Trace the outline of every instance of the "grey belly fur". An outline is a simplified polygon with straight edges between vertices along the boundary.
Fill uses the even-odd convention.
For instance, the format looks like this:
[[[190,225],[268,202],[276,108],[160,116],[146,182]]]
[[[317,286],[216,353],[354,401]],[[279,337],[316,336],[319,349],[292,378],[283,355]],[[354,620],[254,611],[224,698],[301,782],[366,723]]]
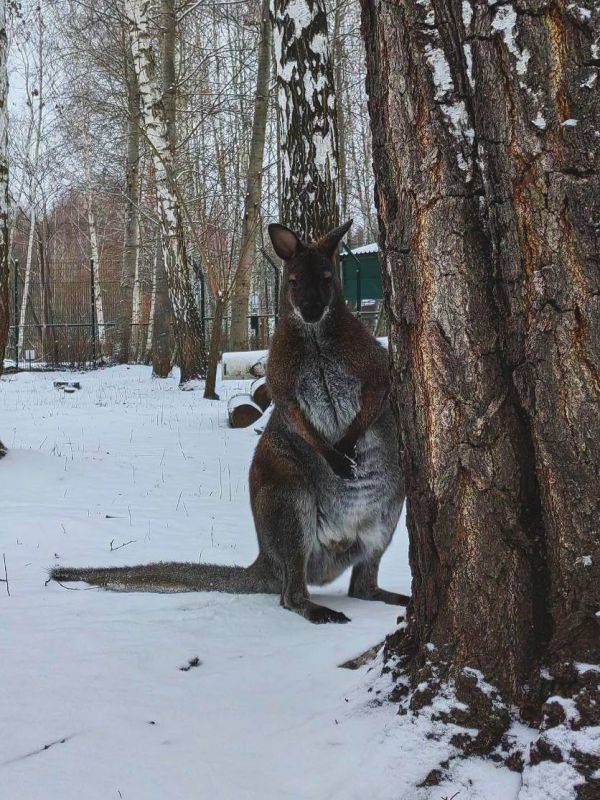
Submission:
[[[357,475],[355,480],[347,480],[337,477],[322,458],[314,456],[311,469],[315,496],[307,500],[316,503],[316,530],[306,530],[309,548],[308,581],[319,584],[332,580],[351,564],[363,559],[373,552],[384,552],[392,538],[401,510],[404,497],[402,477],[399,464],[397,431],[391,410],[388,406],[376,422],[358,442],[356,451]],[[342,437],[359,410],[361,389],[358,379],[348,374],[339,360],[318,342],[309,342],[308,355],[300,372],[297,389],[298,403],[314,426],[334,445]],[[313,513],[306,518],[315,518]]]
[[[357,476],[355,480],[340,479],[324,464],[320,464],[319,478],[316,484],[316,530],[312,534],[311,553],[308,570],[310,582],[320,584],[334,579],[350,565],[366,558],[374,552],[384,553],[393,535],[401,512],[404,497],[403,483],[398,461],[397,436],[391,410],[387,409],[357,445]]]

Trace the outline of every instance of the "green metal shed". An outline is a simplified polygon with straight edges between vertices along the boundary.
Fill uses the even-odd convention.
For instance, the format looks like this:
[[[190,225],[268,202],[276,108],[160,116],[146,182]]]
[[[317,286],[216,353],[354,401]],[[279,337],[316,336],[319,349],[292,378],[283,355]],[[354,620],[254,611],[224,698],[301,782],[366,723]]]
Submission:
[[[354,248],[348,253],[348,249],[341,253],[341,273],[344,296],[351,306],[358,310],[362,308],[363,303],[368,300],[380,302],[383,297],[378,244],[374,243]]]

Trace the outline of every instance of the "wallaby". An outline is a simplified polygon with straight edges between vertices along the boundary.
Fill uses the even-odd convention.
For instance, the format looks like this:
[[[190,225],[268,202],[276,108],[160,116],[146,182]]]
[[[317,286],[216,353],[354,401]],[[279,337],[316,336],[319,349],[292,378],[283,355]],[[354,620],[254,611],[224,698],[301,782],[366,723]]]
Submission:
[[[282,605],[315,623],[350,621],[345,614],[311,602],[306,584],[326,585],[352,565],[349,596],[406,605],[409,597],[380,589],[377,583],[379,563],[394,534],[404,499],[404,484],[400,468],[397,431],[389,403],[388,363],[384,349],[346,307],[335,264],[338,246],[352,222],[334,230],[315,243],[305,243],[287,227],[276,224],[268,226],[273,248],[286,264],[286,306],[275,332],[267,363],[267,377],[275,406],[256,448],[250,471],[250,495],[260,554],[249,568],[188,563],[164,563],[118,568],[54,568],[50,576],[58,581],[80,580],[109,589],[127,591],[222,591],[234,593],[280,593]]]

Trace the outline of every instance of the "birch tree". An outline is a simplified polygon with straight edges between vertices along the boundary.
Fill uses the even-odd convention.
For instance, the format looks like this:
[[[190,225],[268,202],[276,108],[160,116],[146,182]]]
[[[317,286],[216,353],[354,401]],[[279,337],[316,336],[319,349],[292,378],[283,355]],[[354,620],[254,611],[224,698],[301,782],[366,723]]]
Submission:
[[[0,377],[3,371],[5,348],[8,336],[9,324],[9,299],[8,290],[9,268],[8,254],[9,248],[9,210],[8,177],[8,86],[7,60],[8,54],[6,21],[6,0],[0,0]],[[0,458],[5,452],[5,448],[0,440]]]
[[[244,215],[241,236],[240,251],[233,289],[231,308],[230,346],[233,350],[243,350],[248,348],[248,321],[249,299],[252,271],[256,250],[256,239],[261,220],[261,208],[263,165],[269,93],[271,46],[271,30],[269,6],[269,0],[262,0],[261,7],[260,32],[254,112],[244,203]]]
[[[34,87],[26,83],[27,102],[31,118],[31,125],[33,132],[32,153],[27,153],[27,167],[29,174],[29,230],[19,318],[18,339],[18,350],[19,358],[23,359],[23,352],[27,321],[27,313],[35,249],[37,202],[39,176],[40,150],[42,139],[43,116],[44,110],[44,69],[45,53],[44,49],[45,29],[41,7],[37,7],[36,12],[37,35],[35,64],[36,74]]]
[[[578,797],[592,797],[598,787],[577,729],[600,723],[597,673],[600,654],[598,611],[600,565],[598,464],[600,460],[600,330],[597,220],[600,214],[599,148],[600,98],[595,89],[600,18],[572,6],[542,6],[534,13],[509,4],[418,0],[362,2],[386,298],[389,312],[394,401],[404,444],[413,592],[407,635],[397,637],[387,654],[400,657],[415,681],[409,708],[424,706],[442,686],[458,686],[463,722],[486,733],[461,739],[465,750],[487,753],[499,744],[510,722],[511,704],[541,728],[540,736],[522,756],[526,763],[565,759],[564,780],[578,784]],[[498,690],[493,704],[484,702],[479,675]],[[560,738],[562,755],[548,745],[549,728]],[[557,703],[573,705],[573,714],[552,714]]]
[[[140,98],[137,78],[128,47],[124,42],[125,77],[127,90],[127,118],[125,193],[126,204],[123,261],[118,312],[118,337],[117,358],[122,363],[127,363],[133,351],[136,355],[139,345],[139,300],[140,220],[139,206],[140,202]]]
[[[100,252],[94,206],[94,198],[89,160],[89,130],[85,130],[85,136],[86,140],[85,145],[86,151],[84,156],[85,166],[85,177],[86,183],[85,194],[89,239],[90,267],[93,271],[93,277],[94,295],[93,300],[101,355],[105,353],[106,343],[106,331],[100,267]]]
[[[193,294],[188,266],[181,205],[177,193],[174,165],[174,153],[170,141],[169,124],[162,93],[156,79],[152,40],[150,29],[150,0],[125,0],[125,6],[134,66],[138,81],[144,130],[151,152],[155,172],[164,262],[173,314],[174,326],[182,384],[199,377],[204,373],[206,363],[201,323]]]
[[[339,224],[339,216],[336,198],[337,172],[337,140],[333,68],[328,37],[327,15],[324,0],[272,0],[271,8],[274,31],[274,55],[277,74],[278,110],[282,135],[281,147],[282,175],[280,218],[282,222],[303,235],[305,239],[316,239]]]

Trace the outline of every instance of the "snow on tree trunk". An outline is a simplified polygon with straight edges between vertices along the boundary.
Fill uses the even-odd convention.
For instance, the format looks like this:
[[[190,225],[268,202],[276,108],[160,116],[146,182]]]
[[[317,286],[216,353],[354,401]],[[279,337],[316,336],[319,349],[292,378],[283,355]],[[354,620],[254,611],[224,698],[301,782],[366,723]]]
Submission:
[[[9,322],[9,298],[8,289],[9,267],[8,253],[9,249],[9,207],[8,184],[8,110],[7,106],[8,96],[7,51],[6,12],[6,0],[0,0],[0,375],[2,374],[5,349],[8,336]],[[4,447],[0,441],[0,456],[4,451]]]
[[[261,25],[253,124],[246,187],[245,204],[239,260],[236,271],[231,308],[230,347],[234,350],[242,350],[248,348],[248,313],[250,288],[256,245],[256,238],[260,223],[260,209],[267,114],[269,95],[271,23],[269,13],[269,0],[262,0],[261,13]]]
[[[144,129],[152,155],[154,167],[169,297],[173,311],[174,327],[182,383],[200,377],[206,369],[206,362],[201,324],[192,290],[188,268],[182,216],[174,181],[174,155],[169,142],[169,133],[162,95],[155,77],[153,49],[150,28],[151,5],[148,0],[125,0],[125,7],[134,64],[138,80]]]
[[[511,6],[453,0],[362,1],[385,291],[391,327],[393,398],[405,447],[413,600],[408,622],[408,662],[439,683],[441,662],[456,676],[465,667],[476,667],[530,718],[551,728],[547,698],[555,693],[574,699],[581,725],[598,724],[598,693],[588,671],[575,664],[599,662],[598,587],[600,585],[600,314],[599,305],[598,238],[594,225],[600,216],[598,157],[599,94],[590,90],[596,80],[598,23],[574,7],[542,6],[534,15]],[[566,747],[573,778],[589,777],[584,756]],[[490,750],[506,728],[503,721],[486,745]],[[540,739],[535,758],[549,758]],[[437,666],[427,673],[435,652]]]
[[[281,150],[282,176],[281,221],[297,231],[307,239],[315,239],[337,225],[339,221],[336,198],[337,170],[337,143],[333,69],[328,38],[326,9],[324,0],[272,0],[271,9],[274,31],[274,48],[277,73],[278,109],[282,134]]]

